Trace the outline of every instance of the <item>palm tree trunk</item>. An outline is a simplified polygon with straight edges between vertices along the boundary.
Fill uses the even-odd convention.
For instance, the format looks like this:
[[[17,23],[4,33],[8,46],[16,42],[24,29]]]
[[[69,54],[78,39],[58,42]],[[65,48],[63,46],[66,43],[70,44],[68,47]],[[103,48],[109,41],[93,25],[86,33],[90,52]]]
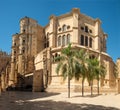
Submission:
[[[93,81],[91,81],[91,97],[93,94]]]
[[[70,98],[70,76],[68,74],[68,98]]]
[[[84,79],[82,79],[82,96],[84,96]]]
[[[99,77],[98,80],[98,85],[97,83],[98,87],[98,96],[99,94]]]

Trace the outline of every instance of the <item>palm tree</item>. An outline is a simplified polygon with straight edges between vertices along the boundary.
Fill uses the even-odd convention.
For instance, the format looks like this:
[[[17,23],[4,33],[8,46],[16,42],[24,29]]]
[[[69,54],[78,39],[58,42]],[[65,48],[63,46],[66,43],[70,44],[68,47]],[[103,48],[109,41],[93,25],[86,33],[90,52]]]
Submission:
[[[93,80],[95,77],[95,69],[96,63],[95,59],[88,59],[88,71],[87,78],[89,83],[91,87],[91,97],[93,94]]]
[[[81,51],[76,52],[75,56],[77,61],[78,61],[76,70],[78,70],[75,74],[75,78],[79,80],[80,77],[82,77],[82,96],[84,96],[84,82],[87,75],[87,55],[88,57],[87,52],[86,54],[84,50],[79,50]]]
[[[59,59],[59,62],[57,66],[56,71],[57,75],[61,70],[61,75],[63,76],[63,80],[65,80],[68,76],[68,98],[70,98],[70,80],[73,78],[75,69],[74,68],[75,66],[74,63],[75,65],[74,60],[74,51],[72,51],[71,46],[71,44],[69,44],[67,48],[63,49],[61,52],[61,56],[60,56],[55,59]]]
[[[96,79],[97,79],[98,83],[97,82],[98,88],[98,95],[99,93],[99,82],[100,78],[104,78],[105,76],[106,71],[105,73],[105,67],[104,66],[99,64],[99,62],[97,58],[93,58],[95,59],[88,59],[88,71],[89,73],[87,77],[89,84],[90,82],[91,90],[91,97],[93,94],[93,80]]]
[[[104,66],[105,65],[100,65],[99,63],[99,67],[97,64],[96,73],[97,84],[98,90],[97,88],[98,92],[98,96],[99,94],[99,83],[100,79],[104,79],[106,74],[106,70]]]

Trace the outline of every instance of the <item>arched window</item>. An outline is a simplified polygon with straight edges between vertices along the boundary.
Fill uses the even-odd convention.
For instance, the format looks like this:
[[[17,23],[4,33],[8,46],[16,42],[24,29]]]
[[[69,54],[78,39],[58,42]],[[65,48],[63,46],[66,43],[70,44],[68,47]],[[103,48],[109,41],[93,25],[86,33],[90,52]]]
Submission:
[[[58,39],[58,46],[61,46],[61,36],[59,36]]]
[[[62,46],[65,46],[65,35],[63,35],[62,38]]]
[[[83,45],[84,45],[84,35],[81,35],[81,39],[80,44]]]
[[[89,47],[93,48],[92,47],[92,38],[90,36],[89,41]]]
[[[70,43],[70,34],[67,35],[66,44],[68,44]]]
[[[88,38],[89,37],[85,36],[85,46],[88,46]]]
[[[62,27],[62,31],[66,31],[67,30],[67,26],[64,24]]]

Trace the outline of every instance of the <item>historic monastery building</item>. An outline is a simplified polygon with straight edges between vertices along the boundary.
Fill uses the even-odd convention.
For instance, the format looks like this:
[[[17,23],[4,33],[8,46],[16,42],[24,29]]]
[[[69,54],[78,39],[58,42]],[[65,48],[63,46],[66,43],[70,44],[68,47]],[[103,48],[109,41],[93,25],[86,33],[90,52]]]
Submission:
[[[97,57],[100,61],[101,63],[105,65],[107,72],[106,76],[104,81],[101,81],[100,86],[103,87],[115,87],[115,79],[113,74],[114,72],[114,63],[111,57],[107,54],[106,50],[106,46],[107,34],[103,32],[102,28],[101,27],[101,21],[98,19],[94,19],[81,13],[79,9],[77,8],[73,8],[70,13],[64,14],[59,16],[51,15],[49,19],[49,23],[44,27],[40,26],[37,22],[37,21],[27,17],[21,19],[20,22],[20,33],[16,33],[14,36],[13,34],[12,43],[11,68],[9,85],[12,85],[20,87],[32,86],[33,87],[33,91],[42,91],[44,87],[45,88],[49,91],[62,90],[67,89],[67,83],[62,81],[62,77],[56,74],[55,70],[58,62],[57,62],[53,59],[61,54],[61,49],[66,48],[69,43],[71,43],[73,49],[78,49],[76,50],[84,49],[85,51],[90,53],[92,58]],[[72,82],[72,86],[71,86],[73,91],[80,91],[81,79],[78,83],[74,78],[71,82]],[[88,86],[87,80],[84,86]],[[96,86],[96,82],[94,82],[94,86]]]

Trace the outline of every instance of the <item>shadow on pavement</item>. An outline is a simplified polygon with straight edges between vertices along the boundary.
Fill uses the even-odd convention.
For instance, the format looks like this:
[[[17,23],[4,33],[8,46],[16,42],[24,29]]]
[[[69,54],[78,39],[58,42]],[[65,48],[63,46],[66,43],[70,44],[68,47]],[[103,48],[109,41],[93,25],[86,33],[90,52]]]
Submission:
[[[93,96],[89,95],[87,95],[81,96],[83,95],[73,96],[74,97],[78,97],[91,98],[97,97],[103,94],[98,94],[100,95],[96,94],[91,95]]]
[[[40,98],[50,97],[51,96],[58,95],[61,93],[52,93],[48,92],[50,93],[44,92],[26,92],[22,91],[24,92],[20,91],[8,91],[3,93],[2,93],[0,97],[0,99],[3,98],[9,100],[14,100],[12,101],[17,100],[28,100]]]
[[[0,95],[0,110],[120,110],[120,109],[112,107],[107,107],[99,105],[85,104],[86,103],[80,104],[75,104],[63,101],[58,101],[46,100],[35,101],[31,102],[26,100],[28,100],[46,97],[57,95],[60,93],[46,93],[42,92],[44,93],[37,92],[39,93],[23,92],[5,92],[7,93],[3,93],[1,97]]]
[[[66,102],[63,102],[59,101],[59,102],[48,100],[49,101],[45,101],[31,102],[21,102],[23,101],[19,102],[16,102],[6,105],[6,109],[4,106],[0,106],[0,110],[119,110],[119,109],[112,107],[107,107],[98,105],[84,104],[74,104]]]

